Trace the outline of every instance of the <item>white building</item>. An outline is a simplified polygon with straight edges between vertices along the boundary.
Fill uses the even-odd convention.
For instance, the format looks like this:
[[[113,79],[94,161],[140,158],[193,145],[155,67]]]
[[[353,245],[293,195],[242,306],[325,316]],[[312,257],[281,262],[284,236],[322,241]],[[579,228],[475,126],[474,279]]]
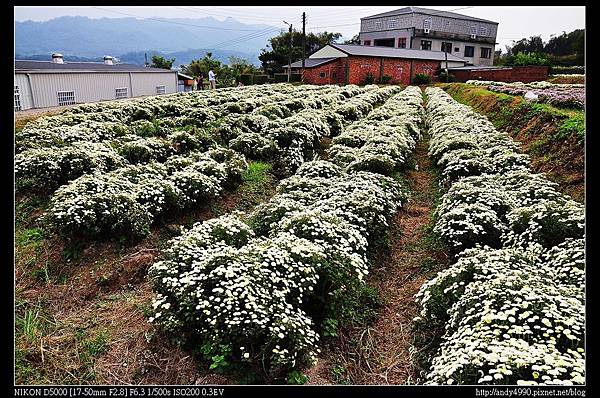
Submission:
[[[59,106],[151,95],[177,93],[178,79],[177,71],[126,64],[114,64],[112,57],[106,56],[103,63],[85,62],[65,62],[61,54],[53,54],[50,61],[15,60],[14,79],[14,110],[18,111],[27,109]]]

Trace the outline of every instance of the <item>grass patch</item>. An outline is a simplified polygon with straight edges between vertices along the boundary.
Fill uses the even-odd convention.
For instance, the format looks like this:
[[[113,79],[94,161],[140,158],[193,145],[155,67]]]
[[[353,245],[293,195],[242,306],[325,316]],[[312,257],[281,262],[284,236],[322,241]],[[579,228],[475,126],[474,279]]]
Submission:
[[[270,175],[272,171],[272,165],[268,163],[262,162],[251,162],[248,167],[244,172],[242,178],[244,183],[248,184],[252,183],[257,184],[263,184],[268,181]]]

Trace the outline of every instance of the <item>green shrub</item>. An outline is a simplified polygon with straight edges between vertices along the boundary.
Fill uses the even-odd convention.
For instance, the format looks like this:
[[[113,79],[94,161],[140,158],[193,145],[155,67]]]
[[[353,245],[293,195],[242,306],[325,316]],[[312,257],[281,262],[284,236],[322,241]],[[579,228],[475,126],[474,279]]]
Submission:
[[[423,85],[430,84],[431,82],[431,78],[429,75],[421,73],[417,73],[414,77],[412,83],[413,84],[419,85]]]

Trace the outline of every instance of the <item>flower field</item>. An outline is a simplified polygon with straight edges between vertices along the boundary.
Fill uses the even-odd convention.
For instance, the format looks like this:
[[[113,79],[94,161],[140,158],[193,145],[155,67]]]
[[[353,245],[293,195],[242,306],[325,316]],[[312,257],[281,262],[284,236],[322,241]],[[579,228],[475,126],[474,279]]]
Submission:
[[[498,133],[490,123],[467,107],[458,103],[440,89],[427,88],[427,123],[431,136],[430,153],[441,169],[445,184],[449,187],[437,209],[435,229],[455,255],[456,262],[423,286],[417,296],[421,309],[417,322],[429,327],[436,324],[445,326],[441,343],[427,375],[427,383],[435,384],[584,384],[585,353],[584,260],[584,207],[555,191],[554,186],[542,176],[529,173],[527,157],[517,154],[516,145],[508,136]]]
[[[512,83],[470,80],[466,82],[469,84],[486,86],[488,90],[518,96],[523,96],[529,92],[535,94],[538,102],[545,103],[559,107],[579,109],[584,109],[585,105],[585,84],[556,84],[544,81],[528,83]]]
[[[90,384],[217,384],[261,382],[327,384],[419,384],[570,385],[585,384],[585,206],[557,190],[558,184],[532,169],[530,156],[521,152],[521,144],[470,107],[459,103],[439,87],[385,86],[294,85],[282,83],[201,91],[77,106],[52,116],[42,116],[15,132],[16,222],[16,365],[18,382]],[[540,100],[583,107],[583,86],[537,83],[468,82],[517,96],[535,90]]]

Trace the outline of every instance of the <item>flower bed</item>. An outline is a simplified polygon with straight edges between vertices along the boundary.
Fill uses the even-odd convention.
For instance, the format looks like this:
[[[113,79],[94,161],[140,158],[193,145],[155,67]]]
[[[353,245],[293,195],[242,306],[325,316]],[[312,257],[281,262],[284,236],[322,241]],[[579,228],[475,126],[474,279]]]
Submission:
[[[229,215],[197,224],[170,242],[162,259],[151,267],[149,273],[157,293],[151,322],[182,338],[202,344],[202,351],[206,356],[258,364],[272,376],[312,363],[317,356],[319,336],[331,321],[341,317],[358,294],[368,271],[367,254],[370,246],[386,232],[390,219],[407,198],[398,182],[389,177],[373,172],[349,170],[328,161],[310,161],[302,164],[293,176],[281,182],[275,196],[248,215]],[[386,107],[390,114],[396,109],[397,115],[410,109],[415,114],[405,122],[414,124],[411,128],[401,126],[399,118],[394,121],[402,134],[420,134],[413,130],[416,119],[422,112],[422,107]],[[378,130],[384,137],[389,130],[383,121],[382,126],[373,131],[372,138]],[[403,99],[410,102],[415,91],[411,89]]]
[[[289,87],[278,87],[272,95],[255,97],[257,106],[252,113],[242,114],[234,113],[218,121],[213,116],[210,127],[201,128],[196,125],[198,111],[186,105],[182,107],[178,101],[188,104],[189,98],[181,96],[172,96],[162,109],[171,106],[179,111],[155,111],[151,113],[180,115],[170,117],[166,116],[152,121],[143,119],[127,124],[127,113],[121,114],[124,123],[92,121],[101,111],[93,112],[95,108],[114,110],[113,103],[82,105],[83,110],[91,108],[89,113],[85,113],[90,119],[83,119],[76,125],[59,125],[57,117],[50,117],[35,124],[26,131],[27,139],[18,138],[23,146],[30,140],[35,140],[36,146],[18,153],[15,158],[15,170],[18,190],[53,191],[60,186],[80,176],[97,171],[108,171],[130,164],[143,164],[153,161],[163,162],[170,156],[184,154],[191,150],[215,148],[219,142],[226,144],[233,139],[229,146],[251,158],[271,161],[281,159],[280,164],[290,167],[297,167],[309,154],[315,140],[298,140],[291,133],[312,133],[316,138],[315,129],[330,130],[323,124],[329,124],[333,128],[341,128],[341,120],[336,114],[325,110],[350,97],[375,90],[379,92],[375,87],[302,86],[295,91]],[[298,149],[288,147],[292,144],[311,148],[304,148],[305,156],[291,162]],[[274,141],[272,137],[264,137],[270,131],[285,133],[287,140]],[[307,97],[304,99],[290,99],[291,93]],[[80,115],[80,108],[75,108],[74,115]],[[276,105],[281,112],[271,112]],[[278,123],[279,116],[287,117]],[[303,115],[294,118],[297,111]],[[38,141],[40,134],[46,138]],[[62,114],[62,119],[69,120],[66,116]],[[60,136],[53,138],[53,132]],[[245,95],[253,95],[240,90]]]
[[[433,384],[584,384],[585,353],[584,348],[584,207],[556,191],[555,185],[540,175],[532,174],[523,163],[515,164],[516,148],[509,137],[496,132],[491,125],[470,109],[456,102],[440,89],[427,88],[428,106],[427,120],[431,133],[430,155],[438,162],[449,188],[436,211],[436,231],[456,256],[456,262],[422,287],[416,298],[422,309],[416,323],[427,328],[445,326],[440,346],[432,359],[426,383]],[[458,178],[450,178],[447,168],[460,170]],[[443,162],[444,158],[457,159],[455,163]]]
[[[525,84],[520,82],[512,83],[486,81],[468,80],[467,84],[479,85],[486,86],[488,90],[517,96],[523,96],[530,92],[537,96],[536,101],[560,107],[583,109],[585,106],[585,84],[554,84],[546,81],[534,82]]]

